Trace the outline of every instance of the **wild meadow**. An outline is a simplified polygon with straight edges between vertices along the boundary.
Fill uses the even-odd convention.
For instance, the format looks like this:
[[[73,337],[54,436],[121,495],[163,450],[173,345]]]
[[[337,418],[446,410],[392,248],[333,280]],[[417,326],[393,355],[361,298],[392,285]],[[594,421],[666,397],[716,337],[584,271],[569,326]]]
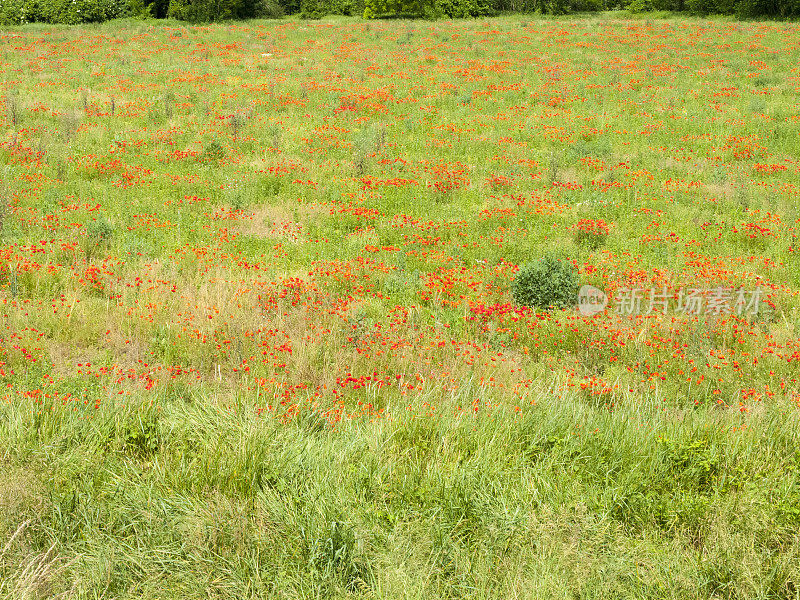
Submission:
[[[604,15],[555,18],[528,16],[441,22],[339,18],[187,26],[176,21],[119,21],[80,27],[29,25],[0,31],[0,598],[727,598],[799,599],[800,585],[800,25],[788,23]],[[571,265],[579,280],[608,294],[607,309],[587,316],[572,305],[548,310],[520,304],[512,293],[521,268],[546,256]],[[691,288],[761,295],[757,310],[676,310]],[[613,303],[633,291],[668,294],[666,310],[616,310]]]

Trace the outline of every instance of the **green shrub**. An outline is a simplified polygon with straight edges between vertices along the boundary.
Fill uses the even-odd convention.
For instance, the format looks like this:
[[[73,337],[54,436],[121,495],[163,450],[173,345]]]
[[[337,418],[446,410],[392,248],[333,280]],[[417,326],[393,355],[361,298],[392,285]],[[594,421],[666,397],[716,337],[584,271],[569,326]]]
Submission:
[[[632,0],[626,7],[627,10],[633,13],[638,13],[647,12],[652,10],[652,3],[648,0]]]
[[[366,0],[363,14],[364,18],[375,18],[388,15],[410,15],[420,16],[429,14],[436,9],[432,0]]]
[[[796,17],[800,16],[800,0],[738,0],[729,12],[734,12],[740,18],[749,18],[767,16],[786,18]]]
[[[569,12],[598,12],[612,8],[611,4],[606,2],[606,0],[571,0],[568,4],[569,8]]]
[[[735,11],[735,0],[685,0],[685,9],[691,13],[699,15],[720,14],[733,14]]]
[[[496,12],[488,0],[436,0],[434,7],[433,16],[445,17],[456,19],[490,15]]]
[[[328,15],[362,15],[366,18],[397,16],[436,18],[466,18],[488,16],[506,12],[531,12],[555,15],[623,8],[635,13],[655,11],[686,11],[700,15],[718,14],[735,15],[740,18],[755,18],[759,17],[790,18],[800,16],[800,0],[524,0],[520,2],[515,0],[0,0],[0,27],[35,22],[73,24],[99,22],[121,17],[158,18],[170,17],[191,22],[204,22],[265,17],[272,18],[299,13],[302,18],[316,19]]]
[[[198,23],[222,21],[232,19],[242,19],[262,17],[275,17],[283,15],[282,4],[271,0],[170,0],[167,16],[180,20]]]
[[[249,18],[280,18],[285,12],[282,6],[282,3],[277,0],[239,0],[236,14],[236,18],[244,19]]]
[[[363,0],[301,0],[300,5],[300,14],[301,18],[312,19],[320,18],[326,15],[355,15],[363,13],[364,9],[364,4]]]
[[[17,25],[36,21],[39,13],[38,8],[38,3],[34,0],[0,0],[0,26],[6,26]]]
[[[521,305],[542,309],[555,308],[559,309],[571,307],[575,304],[577,295],[579,281],[575,267],[567,261],[558,259],[551,256],[546,256],[538,261],[524,264],[520,269],[512,284],[511,289],[514,300]]]
[[[218,162],[224,159],[226,155],[225,150],[221,144],[215,140],[209,143],[205,148],[203,152],[200,156],[200,160],[214,161]]]
[[[606,0],[530,0],[525,2],[525,12],[538,12],[544,14],[550,14],[554,15],[567,14],[575,12],[593,12],[612,7],[611,3],[607,4]]]
[[[0,0],[0,25],[12,25],[36,22],[74,24],[100,22],[116,18],[131,16],[137,16],[130,0]]]
[[[235,17],[240,4],[240,0],[171,0],[168,12],[169,17],[184,21],[195,22],[210,22],[231,19]]]
[[[397,16],[436,18],[465,18],[489,16],[505,12],[531,12],[555,15],[623,8],[635,13],[655,11],[687,11],[698,15],[719,14],[734,14],[741,18],[767,17],[788,18],[800,16],[800,0],[521,0],[362,0],[0,0],[0,27],[35,22],[73,24],[99,22],[121,17],[158,18],[170,17],[191,22],[207,22],[265,17],[272,18],[299,13],[302,18],[316,19],[328,15],[362,15],[366,18]]]

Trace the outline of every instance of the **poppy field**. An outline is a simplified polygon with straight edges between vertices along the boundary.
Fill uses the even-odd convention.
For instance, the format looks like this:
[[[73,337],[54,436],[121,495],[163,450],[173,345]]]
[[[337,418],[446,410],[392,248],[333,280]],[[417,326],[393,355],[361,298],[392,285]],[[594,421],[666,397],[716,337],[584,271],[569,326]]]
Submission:
[[[552,598],[800,598],[800,30],[796,24],[721,20],[620,18],[605,14],[589,17],[514,17],[445,22],[351,19],[255,21],[204,26],[124,21],[82,27],[28,26],[0,31],[0,537],[0,597]],[[608,305],[590,314],[572,305],[547,309],[520,303],[512,290],[521,272],[544,257],[571,265],[580,283],[603,293]]]

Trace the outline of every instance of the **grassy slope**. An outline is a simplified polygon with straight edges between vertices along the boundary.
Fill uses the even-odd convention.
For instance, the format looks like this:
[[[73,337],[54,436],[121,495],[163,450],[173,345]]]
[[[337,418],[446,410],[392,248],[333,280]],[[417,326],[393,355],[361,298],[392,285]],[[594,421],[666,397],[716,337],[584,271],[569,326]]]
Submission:
[[[0,426],[0,598],[68,593],[88,597],[175,597],[798,598],[800,506],[797,359],[797,141],[799,132],[796,26],[695,20],[507,19],[450,23],[281,22],[195,28],[116,23],[86,28],[27,27],[3,34],[4,137],[2,146],[3,244]],[[508,303],[513,266],[546,250],[560,250],[579,263],[584,280],[601,285],[768,284],[780,309],[752,322],[697,320],[505,316],[470,322],[470,307]],[[602,248],[582,246],[570,230],[578,218],[601,217],[614,225]]]

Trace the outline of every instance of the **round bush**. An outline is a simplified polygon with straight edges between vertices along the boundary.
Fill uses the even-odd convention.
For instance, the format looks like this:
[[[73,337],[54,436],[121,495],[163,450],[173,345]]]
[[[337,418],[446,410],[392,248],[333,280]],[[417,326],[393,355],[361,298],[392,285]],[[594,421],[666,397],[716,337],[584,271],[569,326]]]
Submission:
[[[554,308],[559,309],[567,308],[576,305],[579,282],[576,268],[570,263],[550,256],[546,256],[538,261],[525,263],[520,268],[512,284],[511,289],[514,300],[521,305],[542,309]]]

